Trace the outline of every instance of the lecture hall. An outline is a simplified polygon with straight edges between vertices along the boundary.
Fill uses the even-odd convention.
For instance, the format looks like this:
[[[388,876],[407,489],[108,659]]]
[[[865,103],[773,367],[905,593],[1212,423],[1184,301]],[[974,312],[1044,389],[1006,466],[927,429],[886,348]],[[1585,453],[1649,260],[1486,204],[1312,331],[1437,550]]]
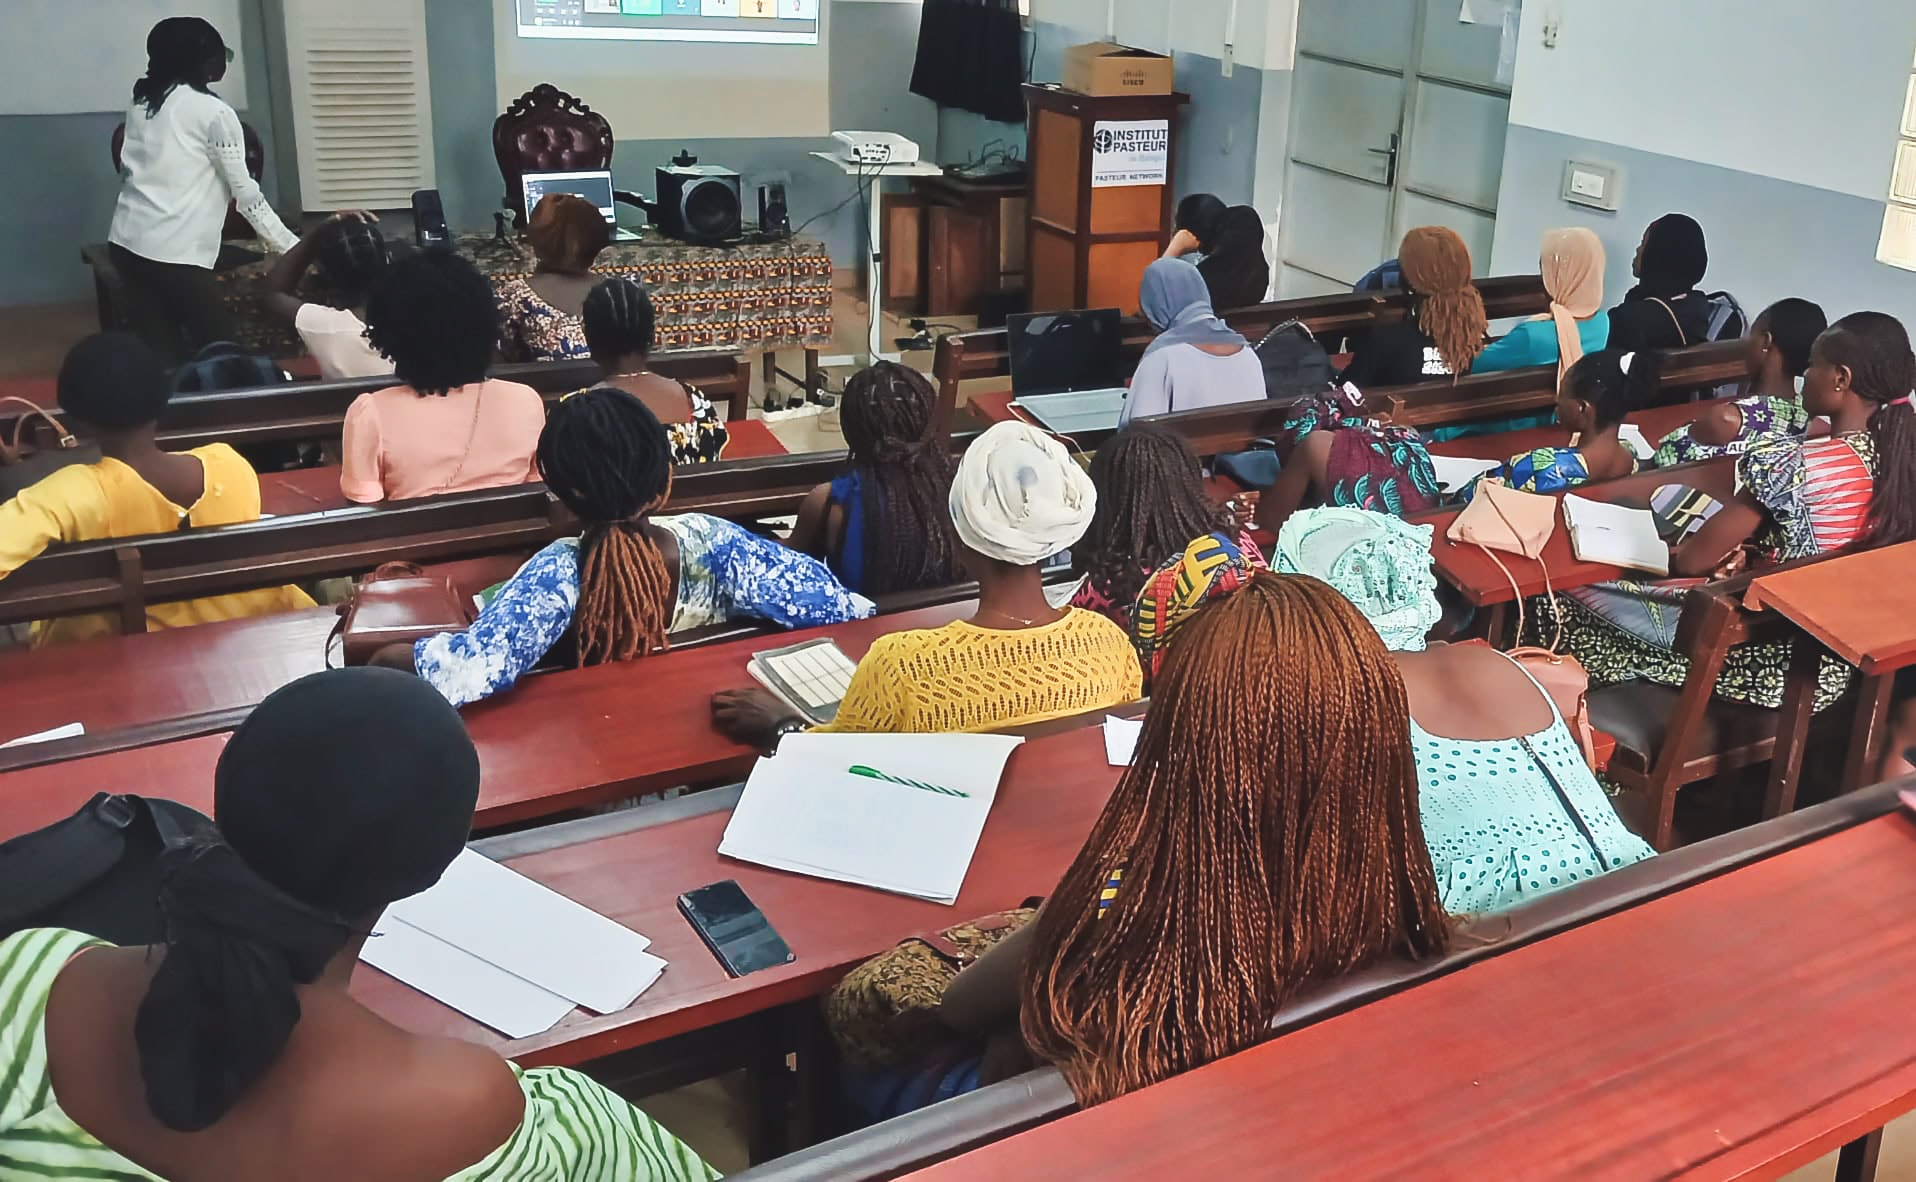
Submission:
[[[1916,627],[1916,5],[1899,0],[1269,0],[6,0],[0,18],[0,1031],[0,1179],[338,1182],[842,1182],[1161,1178],[1916,1181]]]

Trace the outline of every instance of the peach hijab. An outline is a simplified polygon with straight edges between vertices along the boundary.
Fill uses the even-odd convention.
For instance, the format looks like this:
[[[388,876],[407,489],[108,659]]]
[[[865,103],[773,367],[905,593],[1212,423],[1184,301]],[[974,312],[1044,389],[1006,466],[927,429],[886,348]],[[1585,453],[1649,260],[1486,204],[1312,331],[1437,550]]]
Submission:
[[[1540,260],[1541,276],[1551,302],[1548,318],[1555,321],[1559,347],[1559,381],[1584,354],[1578,322],[1593,315],[1602,308],[1605,253],[1601,242],[1593,231],[1583,227],[1549,230],[1543,238]]]

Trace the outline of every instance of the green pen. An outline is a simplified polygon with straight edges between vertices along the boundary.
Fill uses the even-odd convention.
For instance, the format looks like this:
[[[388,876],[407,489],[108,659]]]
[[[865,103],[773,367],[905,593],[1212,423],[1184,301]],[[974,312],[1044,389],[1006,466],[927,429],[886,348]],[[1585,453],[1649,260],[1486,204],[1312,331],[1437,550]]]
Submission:
[[[970,799],[971,793],[890,775],[866,766],[853,766],[847,770],[851,775],[910,787],[942,795],[966,799]]]

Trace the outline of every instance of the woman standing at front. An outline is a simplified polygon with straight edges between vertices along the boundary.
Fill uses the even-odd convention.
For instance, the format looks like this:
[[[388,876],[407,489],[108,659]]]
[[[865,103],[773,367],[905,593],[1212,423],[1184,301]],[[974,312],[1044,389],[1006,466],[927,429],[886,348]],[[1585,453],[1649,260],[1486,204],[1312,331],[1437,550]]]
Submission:
[[[230,199],[271,250],[283,254],[298,242],[273,212],[246,167],[244,130],[234,110],[207,88],[222,79],[234,55],[211,24],[194,16],[162,20],[148,36],[148,73],[136,83],[126,118],[122,163],[124,181],[110,233],[111,259],[131,292],[135,328],[168,364],[178,364],[208,342],[232,339],[237,333],[213,275]]]

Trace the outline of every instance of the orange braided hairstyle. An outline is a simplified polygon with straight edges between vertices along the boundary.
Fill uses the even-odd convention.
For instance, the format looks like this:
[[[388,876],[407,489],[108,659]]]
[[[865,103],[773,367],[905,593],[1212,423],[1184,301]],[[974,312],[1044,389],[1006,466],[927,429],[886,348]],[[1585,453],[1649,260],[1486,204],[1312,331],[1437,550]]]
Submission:
[[[1273,1015],[1307,983],[1346,974],[1392,951],[1420,957],[1444,950],[1451,934],[1421,830],[1406,689],[1380,637],[1342,595],[1316,579],[1259,572],[1238,592],[1205,608],[1173,638],[1132,768],[1122,777],[1089,839],[1039,917],[1021,985],[1022,1033],[1033,1052],[1061,1067],[1082,1104],[1099,1103],[1248,1047],[1266,1037]],[[1123,880],[1108,910],[1099,916],[1100,890],[1120,867]]]
[[[553,409],[537,446],[540,470],[549,488],[585,525],[580,544],[580,595],[573,617],[580,666],[630,660],[667,649],[667,631],[674,607],[673,580],[662,551],[643,529],[644,519],[667,502],[672,484],[672,457],[666,431],[639,398],[618,388],[600,387],[567,399]]]
[[[1467,245],[1453,230],[1431,225],[1410,230],[1401,243],[1399,261],[1405,280],[1417,296],[1417,320],[1456,377],[1464,376],[1487,345],[1488,322],[1482,298],[1472,279],[1472,262]]]

